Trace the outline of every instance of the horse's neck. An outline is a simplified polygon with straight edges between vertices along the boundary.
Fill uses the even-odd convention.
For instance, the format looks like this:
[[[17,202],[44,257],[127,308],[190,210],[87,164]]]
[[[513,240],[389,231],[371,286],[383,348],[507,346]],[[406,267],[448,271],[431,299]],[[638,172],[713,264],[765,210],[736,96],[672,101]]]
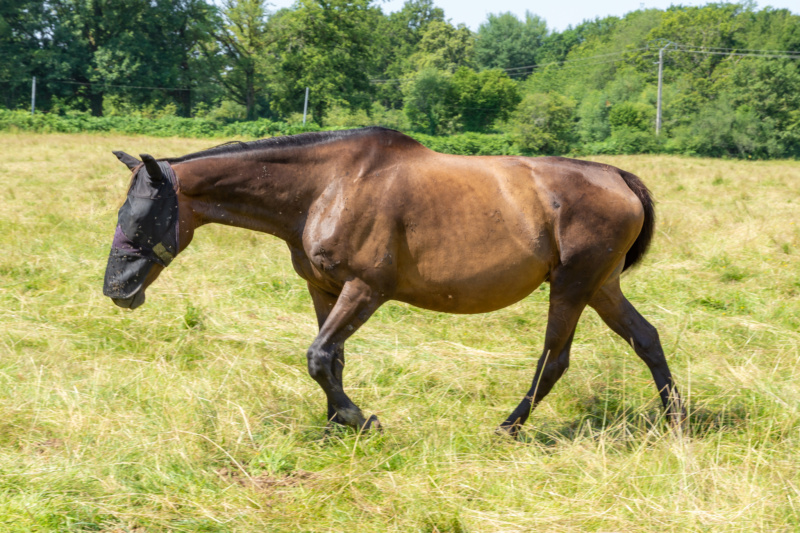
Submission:
[[[182,195],[190,200],[192,210],[199,219],[198,224],[219,223],[265,232],[276,236],[292,244],[299,243],[309,208],[324,186],[319,180],[324,177],[316,169],[317,163],[298,157],[273,157],[248,154],[248,157],[235,156],[198,159],[176,164],[174,168],[179,177]]]

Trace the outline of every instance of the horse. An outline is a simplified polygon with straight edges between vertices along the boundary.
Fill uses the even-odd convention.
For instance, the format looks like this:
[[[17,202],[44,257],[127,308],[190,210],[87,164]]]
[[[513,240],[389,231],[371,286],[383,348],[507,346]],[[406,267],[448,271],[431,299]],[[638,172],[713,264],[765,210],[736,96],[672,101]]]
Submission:
[[[671,425],[680,427],[686,416],[655,328],[634,307],[621,292],[620,275],[641,261],[651,241],[655,220],[654,203],[646,186],[633,174],[605,164],[557,157],[461,156],[437,153],[398,131],[373,127],[346,131],[311,133],[226,144],[184,156],[157,160],[146,153],[138,159],[123,152],[112,152],[133,172],[126,200],[120,211],[104,282],[104,292],[118,307],[134,309],[145,302],[145,292],[171,260],[189,245],[198,226],[217,222],[274,235],[287,243],[295,272],[307,282],[320,331],[307,351],[308,372],[326,394],[328,425],[339,424],[359,430],[382,430],[377,416],[366,417],[345,392],[342,379],[345,341],[385,302],[393,300],[434,311],[462,314],[490,312],[518,302],[546,281],[551,285],[544,347],[527,394],[497,430],[516,438],[532,411],[567,370],[576,323],[587,305],[595,310],[610,329],[624,339],[649,368]]]

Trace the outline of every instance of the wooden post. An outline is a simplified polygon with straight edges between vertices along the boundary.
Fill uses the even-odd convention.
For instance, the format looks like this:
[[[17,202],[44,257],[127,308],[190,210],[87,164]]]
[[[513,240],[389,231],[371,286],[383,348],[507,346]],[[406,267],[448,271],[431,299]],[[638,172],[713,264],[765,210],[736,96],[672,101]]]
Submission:
[[[657,137],[660,133],[662,122],[662,89],[663,67],[663,56],[665,49],[672,45],[674,43],[669,42],[659,50],[658,75],[657,105],[656,127],[655,132]]]
[[[307,111],[309,96],[309,89],[310,88],[306,87],[305,95],[305,99],[303,115],[303,125],[305,126],[306,123]]]

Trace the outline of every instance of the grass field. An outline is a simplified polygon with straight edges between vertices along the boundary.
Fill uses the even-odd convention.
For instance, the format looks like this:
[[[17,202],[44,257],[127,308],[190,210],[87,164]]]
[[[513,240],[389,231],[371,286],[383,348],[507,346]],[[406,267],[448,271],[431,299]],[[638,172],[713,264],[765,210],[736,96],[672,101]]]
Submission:
[[[383,435],[340,432],[323,441],[324,396],[306,371],[305,352],[317,330],[309,297],[291,267],[285,244],[269,236],[218,226],[201,228],[192,244],[148,291],[148,302],[134,313],[118,309],[102,294],[103,273],[116,217],[130,174],[110,153],[112,149],[174,156],[209,146],[209,141],[114,136],[0,134],[0,514],[0,531],[359,531],[437,532],[454,531],[800,531],[800,164],[640,156],[596,158],[638,174],[656,194],[659,220],[654,244],[643,265],[624,277],[623,290],[657,328],[689,410],[689,433],[680,438],[665,429],[654,385],[645,365],[588,310],[581,319],[573,347],[571,368],[529,421],[523,443],[496,437],[493,431],[527,391],[543,340],[548,289],[545,285],[522,302],[490,315],[456,316],[428,312],[389,303],[348,343],[345,386],[366,413],[377,413],[386,429]]]

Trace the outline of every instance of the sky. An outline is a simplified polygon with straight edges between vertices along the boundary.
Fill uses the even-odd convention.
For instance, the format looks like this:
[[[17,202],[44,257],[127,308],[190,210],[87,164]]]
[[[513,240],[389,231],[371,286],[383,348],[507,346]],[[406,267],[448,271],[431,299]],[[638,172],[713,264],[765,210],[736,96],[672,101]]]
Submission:
[[[664,9],[674,4],[689,6],[705,5],[708,1],[692,0],[607,0],[603,1],[593,0],[553,0],[547,1],[515,0],[434,0],[435,5],[444,9],[446,18],[454,24],[462,23],[476,31],[481,23],[485,21],[489,13],[511,12],[517,15],[520,19],[524,18],[526,10],[546,20],[548,29],[562,31],[569,25],[575,26],[585,20],[589,20],[610,15],[621,16],[631,11],[644,8],[657,8]],[[794,13],[800,13],[800,0],[771,0],[756,2],[759,9],[767,6],[790,9]],[[386,13],[396,11],[402,7],[404,0],[376,0]],[[271,0],[272,10],[291,6],[294,0]]]

